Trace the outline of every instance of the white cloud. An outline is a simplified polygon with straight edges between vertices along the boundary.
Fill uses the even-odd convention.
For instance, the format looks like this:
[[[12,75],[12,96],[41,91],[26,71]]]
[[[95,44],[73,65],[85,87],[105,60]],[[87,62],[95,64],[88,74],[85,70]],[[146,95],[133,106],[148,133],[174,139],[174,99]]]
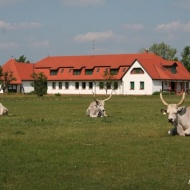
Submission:
[[[41,24],[36,22],[32,22],[28,23],[25,22],[21,23],[12,23],[6,22],[2,20],[0,20],[0,29],[7,30],[15,30],[22,29],[20,30],[25,29],[33,29],[41,27]]]
[[[156,27],[156,30],[159,31],[179,31],[177,30],[189,32],[190,30],[190,22],[188,23],[183,23],[179,21],[175,21],[167,24],[161,24]]]
[[[0,42],[0,49],[4,50],[17,49],[19,48],[19,45],[17,43],[13,42]]]
[[[0,20],[0,29],[9,30],[10,30],[14,29],[13,25],[12,27],[10,23]]]
[[[139,31],[144,29],[144,25],[140,24],[126,24],[122,27],[127,30]]]
[[[100,41],[104,41],[109,39],[114,38],[115,35],[114,34],[112,31],[106,31],[104,32],[89,32],[85,34],[81,34],[76,36],[74,39],[74,41],[79,42],[86,42],[96,40]]]
[[[105,4],[106,2],[106,0],[62,0],[63,4],[73,6],[82,6],[80,7],[87,6],[101,6]]]

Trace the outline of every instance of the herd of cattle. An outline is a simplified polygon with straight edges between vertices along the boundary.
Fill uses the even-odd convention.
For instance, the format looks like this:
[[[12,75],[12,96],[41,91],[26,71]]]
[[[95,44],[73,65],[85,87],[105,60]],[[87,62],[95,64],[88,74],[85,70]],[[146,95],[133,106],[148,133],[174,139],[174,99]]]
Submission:
[[[185,98],[185,92],[183,92],[182,98],[179,103],[175,104],[169,104],[164,100],[161,90],[160,92],[160,96],[161,102],[165,105],[167,109],[161,109],[161,112],[164,114],[168,114],[168,122],[170,122],[173,126],[174,127],[170,130],[168,132],[169,135],[173,135],[188,136],[190,135],[190,106],[186,106],[178,107],[184,102]],[[112,94],[112,92],[109,97],[103,100],[99,100],[96,98],[94,92],[94,101],[90,103],[89,107],[87,108],[86,113],[87,116],[96,118],[97,117],[107,117],[105,109],[105,102],[111,98]],[[9,114],[8,113],[8,109],[5,107],[0,103],[0,116]]]

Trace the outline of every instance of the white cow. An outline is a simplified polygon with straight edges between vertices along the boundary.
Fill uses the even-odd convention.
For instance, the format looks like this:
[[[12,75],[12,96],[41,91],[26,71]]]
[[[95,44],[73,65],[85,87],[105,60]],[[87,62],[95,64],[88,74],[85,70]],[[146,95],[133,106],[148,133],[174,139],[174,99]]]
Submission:
[[[105,101],[109,100],[111,98],[112,94],[112,92],[110,95],[107,99],[101,100],[96,99],[95,95],[93,92],[94,96],[94,100],[96,101],[91,102],[89,106],[86,111],[86,115],[90,117],[107,117],[104,106],[105,106]]]
[[[9,114],[8,113],[8,109],[5,107],[0,103],[0,116],[5,115]]]
[[[168,114],[168,122],[169,122],[175,127],[168,131],[168,134],[173,135],[179,134],[181,136],[185,136],[190,135],[190,106],[185,107],[187,106],[178,107],[184,102],[185,98],[185,92],[183,92],[183,94],[182,99],[178,102],[180,103],[174,104],[168,104],[163,98],[161,90],[160,93],[160,98],[162,102],[166,107],[167,105],[167,110],[162,109],[161,112],[164,114]]]

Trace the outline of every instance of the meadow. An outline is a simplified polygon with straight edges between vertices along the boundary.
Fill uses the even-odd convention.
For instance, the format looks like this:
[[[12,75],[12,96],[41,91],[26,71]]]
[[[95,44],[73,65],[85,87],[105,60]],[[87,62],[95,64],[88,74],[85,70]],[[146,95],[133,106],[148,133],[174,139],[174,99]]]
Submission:
[[[167,116],[161,114],[160,109],[164,107],[161,102],[158,95],[146,96],[113,96],[110,100],[106,102],[105,108],[109,117],[105,118],[90,118],[85,115],[86,110],[90,102],[93,101],[93,96],[87,95],[70,95],[37,97],[33,95],[0,95],[0,102],[9,109],[9,115],[0,118],[0,189],[4,190],[97,190],[145,190],[149,189],[154,190],[182,190],[190,189],[190,137],[170,136],[166,132],[171,128],[171,124],[167,122]],[[164,98],[171,103],[178,102],[182,96],[168,95]],[[187,95],[184,105],[190,105],[190,96]],[[108,96],[96,96],[99,100]]]

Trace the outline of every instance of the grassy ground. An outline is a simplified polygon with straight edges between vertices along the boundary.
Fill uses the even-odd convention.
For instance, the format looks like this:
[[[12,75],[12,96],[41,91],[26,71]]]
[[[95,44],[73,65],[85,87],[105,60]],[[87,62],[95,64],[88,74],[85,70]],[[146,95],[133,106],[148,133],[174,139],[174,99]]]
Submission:
[[[177,136],[173,137],[167,135],[167,131],[171,126],[167,121],[167,116],[160,114],[160,109],[164,107],[160,101],[158,95],[152,96],[113,96],[105,105],[109,117],[105,118],[89,118],[85,116],[86,109],[93,98],[92,96],[51,96],[39,98],[34,96],[12,96],[0,97],[0,102],[8,108],[11,115],[0,117],[0,189],[12,190],[52,190],[79,190],[121,190],[125,189],[134,190],[145,190],[149,189],[160,190],[177,190],[190,189],[189,181],[190,179],[190,161],[189,156],[190,138]],[[164,98],[169,102],[178,102],[181,96],[168,95]],[[188,94],[184,105],[190,105],[190,98]],[[106,96],[98,96],[99,100]]]

